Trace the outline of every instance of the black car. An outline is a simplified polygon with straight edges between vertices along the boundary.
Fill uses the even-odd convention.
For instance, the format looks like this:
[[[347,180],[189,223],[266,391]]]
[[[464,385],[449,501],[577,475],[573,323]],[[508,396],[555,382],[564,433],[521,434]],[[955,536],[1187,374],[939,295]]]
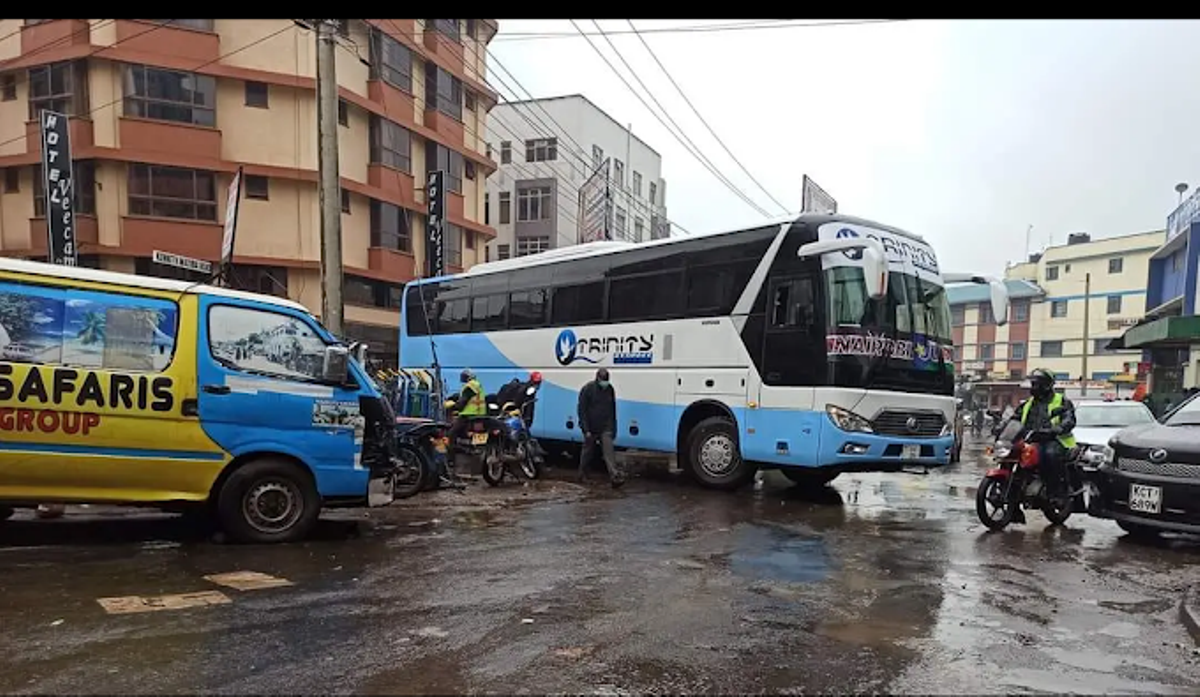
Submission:
[[[1123,429],[1111,438],[1105,460],[1090,477],[1094,487],[1089,500],[1089,513],[1097,517],[1113,519],[1123,530],[1135,535],[1152,535],[1163,530],[1200,534],[1200,401],[1193,396],[1164,417],[1162,422],[1133,426]]]

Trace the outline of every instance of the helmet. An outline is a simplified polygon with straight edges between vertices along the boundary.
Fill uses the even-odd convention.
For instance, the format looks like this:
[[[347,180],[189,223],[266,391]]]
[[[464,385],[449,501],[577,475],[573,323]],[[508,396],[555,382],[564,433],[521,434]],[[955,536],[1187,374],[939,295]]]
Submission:
[[[530,381],[535,384],[539,384],[542,380],[542,374],[538,371],[533,371],[530,375]]]
[[[462,383],[466,383],[475,378],[475,375],[471,369],[465,367],[460,374],[460,380]]]
[[[1039,368],[1030,372],[1028,376],[1030,383],[1030,391],[1033,396],[1038,397],[1046,397],[1054,392],[1055,379],[1054,375],[1047,370]]]

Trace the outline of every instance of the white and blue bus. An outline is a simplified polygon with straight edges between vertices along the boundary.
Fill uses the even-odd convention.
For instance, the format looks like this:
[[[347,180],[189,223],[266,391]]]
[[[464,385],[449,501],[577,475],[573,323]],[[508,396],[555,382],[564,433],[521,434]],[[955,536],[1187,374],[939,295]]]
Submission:
[[[919,237],[884,225],[845,216],[807,214],[781,222],[723,233],[642,243],[596,242],[476,266],[463,274],[411,282],[406,288],[400,328],[400,367],[429,368],[437,357],[444,375],[455,379],[463,368],[473,369],[489,393],[536,370],[544,377],[531,431],[549,447],[581,443],[576,413],[578,392],[600,366],[608,367],[618,396],[616,447],[676,454],[678,465],[708,487],[733,489],[751,480],[757,469],[779,469],[796,483],[823,484],[845,471],[888,471],[947,463],[954,440],[955,399],[950,314],[943,283],[954,281],[991,283],[993,312],[1000,323],[1007,318],[1007,297],[1002,284],[977,277],[944,278],[932,249]]]

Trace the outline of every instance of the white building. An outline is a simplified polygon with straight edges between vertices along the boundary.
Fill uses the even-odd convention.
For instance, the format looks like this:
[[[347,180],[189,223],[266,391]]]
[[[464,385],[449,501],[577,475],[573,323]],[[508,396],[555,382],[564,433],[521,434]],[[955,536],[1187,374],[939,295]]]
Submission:
[[[497,237],[487,244],[487,260],[504,259],[576,244],[581,237],[580,188],[597,170],[602,174],[593,182],[602,198],[604,171],[608,174],[608,218],[605,224],[602,215],[582,216],[596,234],[606,228],[609,238],[639,242],[669,236],[665,205],[666,185],[661,176],[661,155],[580,94],[499,104],[489,112],[487,132],[489,155],[499,163],[499,169],[486,179],[485,218],[497,231]]]

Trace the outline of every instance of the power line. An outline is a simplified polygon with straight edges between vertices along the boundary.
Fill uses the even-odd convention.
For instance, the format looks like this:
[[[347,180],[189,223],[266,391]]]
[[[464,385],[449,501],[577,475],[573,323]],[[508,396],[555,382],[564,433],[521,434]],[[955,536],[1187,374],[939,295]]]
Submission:
[[[631,29],[677,92],[714,139],[754,184],[776,205],[787,214],[789,210],[765,188],[732,152],[700,113],[655,53],[646,40],[637,29],[631,19],[626,19]]]
[[[685,133],[682,138],[665,122],[633,87],[595,44],[590,37],[585,37],[589,45],[630,91],[679,143],[723,184],[748,205],[765,217],[770,217],[766,210],[757,204],[723,176],[716,169],[703,155],[699,150],[693,151],[694,145],[690,146]],[[610,45],[643,88],[647,89],[640,79],[616,49],[610,40]],[[574,20],[570,20],[573,26],[582,33],[582,30]],[[651,99],[658,103],[651,92]]]
[[[641,29],[641,33],[676,34],[705,33],[719,33],[735,31],[850,26],[893,23],[911,21],[907,19],[876,19],[868,20],[797,21],[789,20],[765,20],[741,23]],[[576,38],[580,33],[562,32],[515,32],[498,35],[493,41],[516,42]],[[621,30],[607,32],[611,35],[631,34],[636,32]],[[583,36],[595,36],[600,34],[590,31]]]

